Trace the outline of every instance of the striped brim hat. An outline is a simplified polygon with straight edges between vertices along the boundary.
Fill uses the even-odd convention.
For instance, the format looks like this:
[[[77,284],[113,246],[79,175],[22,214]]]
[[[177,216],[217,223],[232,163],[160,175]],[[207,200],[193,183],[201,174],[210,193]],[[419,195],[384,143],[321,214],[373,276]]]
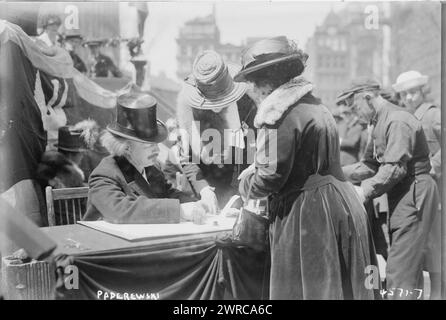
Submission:
[[[213,109],[226,107],[242,98],[247,89],[247,85],[243,83],[238,83],[234,82],[229,72],[228,67],[224,62],[221,56],[217,53],[213,51],[205,51],[198,55],[193,65],[193,70],[191,75],[185,79],[185,83],[183,89],[184,98],[187,105],[194,108],[211,110]]]

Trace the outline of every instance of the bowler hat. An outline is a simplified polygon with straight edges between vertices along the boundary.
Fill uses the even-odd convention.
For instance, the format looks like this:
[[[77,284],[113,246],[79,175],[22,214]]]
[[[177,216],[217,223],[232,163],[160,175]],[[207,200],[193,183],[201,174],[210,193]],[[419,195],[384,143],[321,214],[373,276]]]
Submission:
[[[183,89],[184,96],[188,105],[194,108],[205,109],[210,110],[216,108],[220,108],[228,106],[232,103],[238,101],[246,93],[247,87],[245,83],[235,83],[232,78],[227,66],[220,55],[216,51],[207,50],[198,55],[194,61],[192,74],[185,80],[185,84]]]
[[[251,73],[265,68],[274,65],[285,62],[295,62],[299,68],[299,74],[303,73],[308,55],[298,48],[294,43],[290,41],[284,36],[279,36],[277,37],[261,40],[255,43],[244,51],[241,61],[242,67],[238,74],[234,78],[235,81],[246,81],[246,76]]]
[[[84,140],[81,136],[83,130],[77,130],[72,127],[68,126],[63,126],[58,129],[58,143],[54,145],[60,150],[71,152],[82,152],[87,150]]]
[[[149,142],[156,143],[164,141],[167,136],[167,129],[163,122],[157,119],[156,111],[157,107],[157,102],[155,98],[148,94],[141,91],[130,91],[120,95],[117,99],[117,117],[116,121],[107,127],[108,131],[115,135],[129,139],[145,143]]]

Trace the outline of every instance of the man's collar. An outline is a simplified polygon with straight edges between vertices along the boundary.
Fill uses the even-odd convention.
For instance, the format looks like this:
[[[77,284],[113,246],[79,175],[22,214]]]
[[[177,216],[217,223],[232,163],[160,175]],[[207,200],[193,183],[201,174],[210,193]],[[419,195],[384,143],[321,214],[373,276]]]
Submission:
[[[371,125],[375,126],[378,121],[381,114],[385,111],[386,107],[386,106],[389,102],[380,96],[374,98],[373,106],[375,110],[375,114],[371,120],[370,123]]]
[[[125,156],[127,157],[125,157],[130,164],[140,173],[143,174],[145,169],[144,167],[136,165],[130,158],[130,157]]]

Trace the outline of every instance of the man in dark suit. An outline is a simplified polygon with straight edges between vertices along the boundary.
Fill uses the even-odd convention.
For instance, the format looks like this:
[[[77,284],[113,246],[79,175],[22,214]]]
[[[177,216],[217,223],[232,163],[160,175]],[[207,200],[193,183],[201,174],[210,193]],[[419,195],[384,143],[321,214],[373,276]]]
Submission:
[[[102,143],[111,155],[103,159],[96,169],[91,174],[89,180],[89,195],[85,220],[103,219],[113,223],[179,223],[181,219],[191,220],[199,224],[204,215],[205,209],[193,196],[174,189],[166,180],[156,160],[159,152],[158,144],[167,138],[167,130],[164,124],[156,118],[156,100],[149,95],[141,92],[129,92],[121,95],[118,99],[117,121],[108,127],[102,138]]]

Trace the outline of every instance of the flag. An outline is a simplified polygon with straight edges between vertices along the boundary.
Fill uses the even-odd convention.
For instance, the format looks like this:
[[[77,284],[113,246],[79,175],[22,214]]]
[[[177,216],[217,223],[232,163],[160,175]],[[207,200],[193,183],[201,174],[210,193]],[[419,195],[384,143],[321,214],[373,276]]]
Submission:
[[[65,123],[72,124],[84,119],[97,117],[99,124],[105,125],[113,120],[116,101],[116,93],[103,88],[75,69],[69,53],[58,47],[47,47],[35,42],[18,26],[0,19],[0,165],[0,192],[5,191],[18,182],[25,179],[35,179],[36,169],[47,143],[47,132],[51,128],[55,128]]]

